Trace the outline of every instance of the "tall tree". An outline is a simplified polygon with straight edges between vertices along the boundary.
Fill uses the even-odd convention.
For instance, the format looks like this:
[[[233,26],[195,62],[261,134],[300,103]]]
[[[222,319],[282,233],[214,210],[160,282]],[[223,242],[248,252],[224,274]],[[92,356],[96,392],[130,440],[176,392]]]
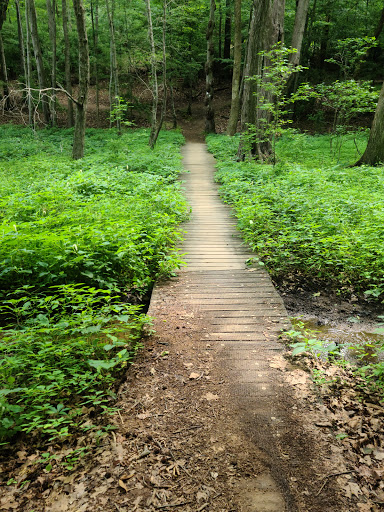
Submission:
[[[42,92],[41,96],[44,121],[47,125],[51,124],[51,120],[48,97],[45,91],[47,90],[47,84],[46,80],[41,46],[38,32],[38,28],[35,4],[34,0],[26,0],[26,9],[28,9],[28,14],[29,26],[27,30],[29,29],[36,62],[36,68],[38,77],[39,87]]]
[[[56,125],[56,89],[57,85],[56,82],[57,60],[56,21],[56,0],[46,0],[47,11],[48,15],[48,21],[49,35],[51,43],[51,86],[52,88],[50,100],[50,107],[52,127]]]
[[[215,0],[210,0],[210,13],[206,36],[207,42],[207,57],[205,70],[206,74],[206,90],[205,103],[206,109],[205,132],[208,133],[216,133],[214,116],[213,101],[214,92],[213,81],[213,66],[214,50],[213,37],[215,21],[215,13],[216,5]]]
[[[92,75],[95,81],[96,97],[96,102],[97,120],[99,120],[100,111],[99,88],[99,68],[98,64],[99,44],[99,7],[98,0],[91,0],[90,6],[91,8],[92,33],[93,53],[93,58]]]
[[[251,130],[256,137],[248,144],[249,150],[242,142],[239,147],[238,158],[243,159],[248,151],[251,157],[256,157],[262,161],[269,158],[272,152],[271,143],[263,137],[257,137],[263,130],[265,123],[270,118],[270,114],[258,107],[258,96],[263,98],[264,103],[268,100],[268,92],[262,90],[262,86],[249,78],[257,75],[262,77],[263,73],[264,59],[259,53],[271,50],[274,44],[283,39],[283,31],[285,0],[253,0],[252,11],[248,39],[247,51],[244,68],[244,81],[241,112],[241,131],[245,132],[252,126]]]
[[[64,49],[65,71],[65,88],[69,94],[67,100],[67,126],[71,128],[74,124],[74,120],[73,103],[71,98],[72,94],[71,66],[70,53],[69,27],[68,26],[69,22],[68,17],[68,9],[66,0],[62,0],[62,19],[64,42]]]
[[[9,85],[8,84],[8,74],[6,61],[3,43],[2,34],[2,27],[5,20],[8,6],[9,0],[0,0],[0,77],[3,84],[3,88],[4,106],[6,109],[10,109]]]
[[[111,8],[108,0],[106,0],[106,7],[108,18],[109,23],[110,39],[110,61],[111,65],[110,76],[110,104],[111,110],[114,108],[118,108],[120,99],[119,83],[119,79],[117,59],[117,55],[115,38],[115,34],[114,17],[113,19],[114,12]],[[116,116],[116,121],[117,129],[120,134],[121,131],[121,121],[120,116]]]
[[[310,0],[297,0],[296,12],[294,25],[292,34],[291,47],[297,50],[295,53],[291,53],[289,57],[289,62],[295,66],[299,65],[300,63],[302,46],[305,29],[307,22]],[[299,74],[297,73],[292,74],[287,83],[287,90],[292,92],[296,90],[299,76]]]
[[[19,51],[21,63],[21,65],[23,72],[24,80],[26,80],[27,74],[26,62],[25,51],[25,46],[23,28],[22,22],[21,15],[19,0],[15,0],[16,13],[17,21],[18,35],[19,47]]]
[[[227,129],[227,134],[233,136],[236,132],[239,117],[240,97],[241,64],[242,46],[241,17],[241,0],[235,0],[234,9],[234,19],[235,23],[234,38],[234,57],[232,83],[232,94],[231,109]]]
[[[369,165],[373,166],[384,163],[384,82],[383,84],[380,93],[378,102],[373,121],[367,146],[365,151],[361,157],[355,165]]]
[[[308,12],[309,8],[310,0],[297,0],[297,4],[296,11],[295,20],[292,34],[291,47],[297,50],[295,53],[291,53],[289,59],[290,63],[297,66],[300,62],[301,53],[303,38],[307,21]]]
[[[32,63],[31,58],[31,46],[29,24],[30,26],[29,18],[30,18],[29,14],[29,10],[26,5],[25,10],[26,32],[26,86],[27,90],[28,112],[28,121],[30,127],[34,128],[33,103],[31,89]]]
[[[152,91],[152,101],[151,124],[151,128],[149,140],[149,144],[152,149],[156,143],[155,137],[157,125],[157,113],[159,97],[158,81],[157,74],[157,69],[156,50],[153,31],[152,16],[150,0],[145,0],[148,25],[148,33],[150,45],[151,59],[151,69]]]
[[[224,39],[223,58],[226,59],[230,59],[231,37],[231,28],[232,22],[231,9],[232,5],[231,4],[231,0],[226,0],[225,7],[225,16],[224,35]]]
[[[86,21],[84,8],[82,0],[73,0],[73,5],[75,14],[78,38],[79,46],[79,86],[78,97],[75,102],[76,110],[76,115],[72,155],[73,159],[81,159],[84,155],[85,136],[86,120],[86,109],[88,96],[90,75],[89,49],[86,25]]]

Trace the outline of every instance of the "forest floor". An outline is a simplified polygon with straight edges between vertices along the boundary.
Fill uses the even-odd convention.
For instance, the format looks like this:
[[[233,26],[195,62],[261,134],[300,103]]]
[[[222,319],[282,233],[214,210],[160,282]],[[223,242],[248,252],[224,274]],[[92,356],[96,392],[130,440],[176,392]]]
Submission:
[[[78,456],[73,470],[53,460],[51,468],[45,470],[38,444],[32,452],[27,440],[10,449],[8,459],[1,462],[1,473],[7,476],[9,485],[0,488],[0,511],[41,512],[138,512],[162,510],[189,512],[276,512],[284,510],[306,512],[377,512],[384,509],[384,452],[378,448],[384,425],[384,412],[376,397],[355,389],[347,370],[306,358],[294,362],[288,357],[278,356],[270,363],[290,391],[280,406],[281,414],[292,423],[291,435],[283,439],[287,453],[297,452],[297,476],[291,475],[288,489],[279,487],[270,476],[268,457],[249,436],[240,419],[241,412],[230,394],[231,383],[225,378],[214,347],[202,345],[197,351],[194,342],[201,328],[186,311],[184,318],[169,318],[166,331],[159,335],[151,335],[144,340],[144,347],[120,386],[117,406],[119,410],[112,421],[115,427],[107,437],[78,437],[75,445],[61,446],[53,444],[49,451],[58,455],[84,449],[85,457]],[[290,314],[306,316],[331,325],[350,326],[349,317],[358,315],[367,320],[364,329],[373,327],[375,311],[325,294],[315,297],[312,290],[292,290],[287,286],[281,290]],[[204,106],[194,103],[191,119],[182,112],[180,124],[187,140],[203,140]],[[217,100],[218,131],[223,131],[229,112],[229,90]],[[310,367],[320,372],[323,380],[315,388],[309,372]],[[337,382],[330,388],[323,382],[331,379]]]

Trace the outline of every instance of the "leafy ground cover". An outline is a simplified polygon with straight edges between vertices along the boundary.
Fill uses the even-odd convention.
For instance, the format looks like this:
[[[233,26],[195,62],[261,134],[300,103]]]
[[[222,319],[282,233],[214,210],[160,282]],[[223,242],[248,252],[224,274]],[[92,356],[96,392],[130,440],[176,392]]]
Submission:
[[[384,285],[384,207],[382,199],[384,192],[384,176],[382,167],[348,167],[357,159],[356,146],[364,147],[365,139],[363,133],[353,134],[338,143],[337,155],[332,150],[332,136],[312,136],[287,132],[277,143],[278,159],[277,166],[236,161],[238,139],[221,136],[209,136],[207,144],[218,160],[216,179],[221,183],[221,194],[227,202],[235,207],[239,228],[259,259],[259,263],[265,266],[278,283],[293,282],[297,287],[306,284],[317,294],[324,289],[347,297],[353,294],[379,303],[383,299]],[[348,348],[358,354],[360,360],[351,373],[364,380],[371,393],[377,393],[382,399],[384,386],[383,340],[377,339],[356,347],[352,342]],[[343,347],[324,343],[320,338],[296,333],[297,339],[293,346],[293,355],[312,353],[324,360],[329,359],[342,365],[346,364],[342,352]],[[383,334],[381,327],[377,332]]]
[[[91,129],[87,134],[87,156],[78,162],[70,159],[71,130],[52,130],[33,132],[24,127],[2,126],[0,137],[0,219],[1,225],[0,264],[0,354],[0,440],[6,443],[17,431],[54,439],[65,439],[75,431],[95,430],[100,436],[109,427],[97,425],[99,413],[112,412],[116,379],[138,348],[141,328],[147,319],[138,305],[149,291],[157,276],[171,272],[182,263],[174,246],[183,236],[177,225],[188,216],[188,208],[175,181],[181,168],[179,150],[184,138],[177,132],[162,133],[155,151],[150,151],[147,145],[148,135],[146,130],[127,131],[120,137],[113,131]]]
[[[318,287],[325,284],[341,293],[355,293],[373,297],[380,297],[384,291],[384,208],[382,200],[384,189],[383,168],[347,167],[357,159],[355,144],[363,148],[365,138],[362,133],[347,139],[334,155],[331,149],[331,137],[288,133],[279,139],[277,149],[279,161],[275,166],[257,164],[253,162],[235,162],[238,139],[221,136],[209,136],[208,141],[209,148],[218,160],[217,180],[222,184],[221,193],[226,201],[235,207],[239,225],[244,237],[275,279],[282,280],[292,277],[310,282]]]

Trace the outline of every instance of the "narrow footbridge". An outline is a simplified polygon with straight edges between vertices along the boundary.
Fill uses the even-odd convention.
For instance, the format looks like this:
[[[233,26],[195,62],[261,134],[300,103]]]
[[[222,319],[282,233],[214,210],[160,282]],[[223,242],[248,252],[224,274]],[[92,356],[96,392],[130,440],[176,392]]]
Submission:
[[[230,390],[234,401],[245,412],[244,425],[253,441],[267,453],[270,474],[279,488],[288,488],[284,478],[283,463],[276,448],[279,442],[279,436],[290,428],[279,416],[278,397],[281,393],[281,383],[276,382],[276,372],[270,362],[284,350],[278,336],[289,323],[283,302],[275,289],[267,272],[261,266],[247,267],[246,260],[254,255],[243,243],[236,229],[236,221],[229,207],[220,200],[217,185],[214,181],[214,157],[207,152],[205,144],[196,142],[188,142],[183,149],[184,166],[187,172],[182,176],[183,185],[192,210],[191,220],[184,226],[186,232],[184,244],[180,249],[186,264],[179,272],[177,278],[157,285],[153,293],[149,314],[158,319],[156,329],[161,328],[162,319],[171,312],[192,316],[201,326],[199,342],[216,347],[224,377],[230,382]],[[280,512],[286,507],[281,502],[264,510]],[[295,506],[289,503],[289,493],[284,492],[287,510],[295,510]]]

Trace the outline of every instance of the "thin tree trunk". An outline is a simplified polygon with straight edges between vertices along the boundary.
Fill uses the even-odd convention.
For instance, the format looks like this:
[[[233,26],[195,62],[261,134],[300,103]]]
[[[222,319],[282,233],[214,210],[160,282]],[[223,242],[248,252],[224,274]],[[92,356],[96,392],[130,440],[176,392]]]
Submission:
[[[374,59],[375,51],[375,46],[368,48],[365,53],[359,60],[356,67],[354,74],[355,78],[359,76],[362,65],[365,61],[369,60]],[[373,35],[373,36],[376,41],[379,37],[383,29],[384,25],[384,6],[381,12],[381,15]]]
[[[9,85],[7,67],[5,55],[2,34],[0,30],[0,50],[1,68],[1,72],[0,77],[3,83],[3,108],[6,110],[10,110],[12,107],[10,97]]]
[[[25,52],[25,46],[23,30],[20,9],[19,0],[15,0],[16,13],[18,30],[18,36],[19,46],[21,65],[22,67],[24,80],[26,81],[27,73],[26,61]]]
[[[380,93],[377,107],[375,113],[366,150],[364,153],[355,165],[357,166],[362,165],[368,165],[373,166],[384,163],[384,82],[380,92]]]
[[[151,128],[149,140],[149,145],[153,150],[155,143],[155,138],[157,126],[157,119],[158,99],[159,95],[158,86],[158,82],[156,64],[156,58],[155,45],[153,31],[152,18],[150,0],[145,0],[147,17],[148,25],[148,32],[150,44],[151,56],[151,69],[152,91],[152,101],[151,124]]]
[[[0,0],[0,32],[4,23],[6,19],[6,15],[9,2],[9,0]]]
[[[176,129],[177,127],[177,117],[174,99],[174,96],[172,83],[170,83],[169,87],[170,91],[170,95],[171,105],[172,114],[173,126],[172,124],[173,129]]]
[[[230,59],[231,34],[231,21],[232,23],[231,14],[231,0],[226,0],[225,9],[225,18],[224,35],[224,39],[223,58],[226,59]]]
[[[374,38],[377,39],[378,39],[383,29],[384,25],[384,7],[383,7],[380,18],[375,30],[374,34]]]
[[[113,95],[110,106],[116,108],[119,106],[119,99],[120,95],[119,86],[119,81],[117,61],[116,45],[115,38],[114,22],[113,17],[113,11],[111,11],[109,4],[109,0],[106,0],[106,6],[109,23],[110,37],[110,47],[111,69],[111,90]],[[121,134],[121,121],[120,116],[116,116],[116,125],[118,133]]]
[[[205,132],[208,133],[216,133],[213,103],[214,90],[213,83],[213,54],[214,50],[213,41],[213,37],[215,21],[215,11],[216,7],[215,0],[210,0],[210,13],[206,36],[207,42],[207,56],[205,72],[206,70],[206,92],[205,103],[206,109]]]
[[[57,116],[56,109],[56,81],[57,53],[56,30],[56,0],[46,0],[47,11],[48,15],[48,21],[49,33],[51,44],[52,55],[51,66],[51,84],[52,88],[50,102],[50,107],[52,126],[56,126],[56,120]]]
[[[156,142],[159,134],[162,127],[166,111],[167,105],[167,71],[166,48],[166,23],[167,7],[166,0],[163,0],[163,16],[162,39],[163,67],[162,71],[163,75],[163,99],[160,118],[157,124],[156,129],[154,136],[154,145]]]
[[[65,85],[66,89],[71,96],[72,94],[71,66],[70,55],[70,42],[69,38],[68,17],[68,9],[66,0],[62,0],[62,18],[64,41],[64,46],[65,68]],[[70,127],[74,126],[74,117],[73,104],[72,100],[68,96],[67,101],[67,126]]]
[[[26,31],[26,84],[28,104],[28,109],[29,127],[35,128],[33,112],[33,104],[31,90],[31,77],[32,73],[31,52],[30,32],[29,27],[30,23],[29,22],[29,10],[26,5],[25,9]]]
[[[0,0],[0,58],[1,72],[0,76],[3,83],[3,91],[4,105],[3,105],[6,110],[9,110],[11,107],[9,92],[8,75],[6,62],[3,43],[2,36],[2,27],[4,22],[6,18],[6,14],[8,6],[9,0]]]
[[[300,64],[302,44],[306,25],[307,21],[310,0],[298,0],[293,31],[291,45],[291,47],[296,49],[298,51],[295,53],[291,53],[289,57],[289,62],[295,66]],[[293,91],[297,89],[298,73],[293,73],[288,80],[286,87],[286,91]]]
[[[234,58],[232,82],[232,94],[231,109],[227,129],[227,134],[232,136],[236,133],[239,116],[240,100],[241,63],[242,49],[241,15],[241,0],[235,0],[234,11],[235,30],[234,37]]]
[[[33,49],[35,57],[39,86],[40,90],[47,90],[47,83],[46,81],[40,42],[38,34],[38,29],[36,12],[34,0],[26,0],[26,7],[28,8],[29,26]],[[48,99],[46,93],[42,93],[41,97],[42,99],[42,105],[44,120],[45,124],[50,125],[51,121]]]
[[[99,123],[100,111],[99,88],[98,62],[98,33],[99,19],[98,0],[93,1],[91,0],[91,9],[92,31],[93,51],[94,57],[93,74],[94,74],[96,94],[96,102],[97,120]]]
[[[73,148],[72,155],[73,159],[79,159],[84,156],[86,117],[86,110],[89,87],[90,73],[89,52],[88,39],[87,35],[85,13],[82,0],[73,0],[73,5],[75,13],[77,30],[79,45],[79,91],[78,98],[76,102],[76,117],[74,133]]]

